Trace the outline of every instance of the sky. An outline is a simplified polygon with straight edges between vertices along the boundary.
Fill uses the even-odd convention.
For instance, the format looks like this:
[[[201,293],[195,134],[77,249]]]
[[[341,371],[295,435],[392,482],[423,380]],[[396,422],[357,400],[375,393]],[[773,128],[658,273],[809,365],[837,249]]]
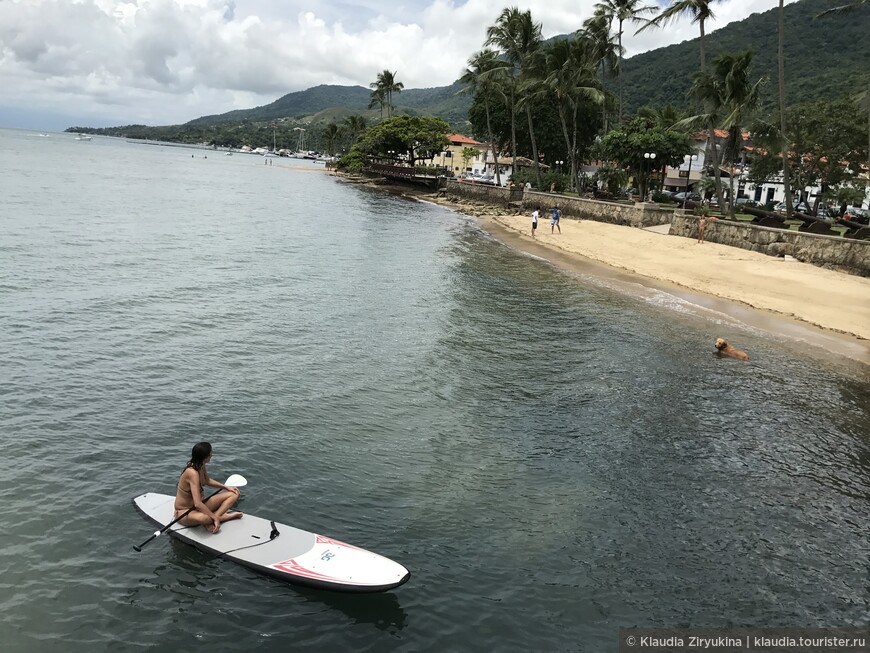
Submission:
[[[182,123],[197,117],[265,105],[288,93],[323,84],[368,86],[381,70],[390,69],[407,89],[449,85],[462,74],[469,57],[483,46],[487,26],[493,24],[505,5],[531,11],[545,38],[576,31],[593,12],[595,0],[542,0],[495,3],[490,0],[321,0],[317,2],[294,0],[0,0],[0,126],[42,130],[62,130],[70,126],[99,127],[132,124],[164,125]],[[697,37],[699,28],[687,19],[634,35],[634,27],[626,27],[623,42],[627,56]],[[720,0],[714,4],[715,20],[707,25],[708,32],[745,17],[778,6],[778,0]],[[669,5],[666,0],[647,0],[650,5]]]

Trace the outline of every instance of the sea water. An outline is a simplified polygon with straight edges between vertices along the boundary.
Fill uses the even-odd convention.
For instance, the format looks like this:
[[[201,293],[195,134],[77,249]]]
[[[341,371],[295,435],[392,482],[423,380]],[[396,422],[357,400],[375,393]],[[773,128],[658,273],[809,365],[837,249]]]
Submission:
[[[868,512],[870,505],[870,384],[862,367],[809,355],[731,320],[726,328],[753,357],[749,365],[710,356],[723,321],[677,310],[681,302],[649,301],[590,276],[569,274],[502,245],[460,213],[338,181],[313,163],[210,151],[4,130],[0,132],[0,635],[3,651],[271,650],[440,651],[614,651],[619,627],[638,626],[867,626],[870,607]],[[378,551],[411,569],[410,583],[383,595],[344,595],[294,588],[163,537],[134,552],[153,529],[134,509],[130,499],[145,491],[171,493],[195,442],[213,443],[212,477],[246,476],[240,509]]]

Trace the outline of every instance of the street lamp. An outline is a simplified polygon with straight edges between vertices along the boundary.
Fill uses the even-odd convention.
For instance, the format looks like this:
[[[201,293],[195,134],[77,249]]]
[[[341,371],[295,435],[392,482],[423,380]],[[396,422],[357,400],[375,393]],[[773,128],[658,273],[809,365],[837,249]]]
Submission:
[[[558,167],[558,170],[561,175],[562,172],[562,165],[565,163],[564,160],[559,160],[555,161],[555,163]]]
[[[698,154],[692,154],[684,156],[684,160],[688,163],[686,187],[684,196],[683,205],[682,209],[685,209],[688,198],[689,191],[690,177],[691,172],[692,162],[698,158]]]
[[[646,171],[646,176],[643,181],[644,181],[643,194],[641,198],[642,201],[646,201],[646,197],[648,189],[648,181],[650,168],[654,161],[657,156],[655,152],[645,152],[643,156],[647,162]]]

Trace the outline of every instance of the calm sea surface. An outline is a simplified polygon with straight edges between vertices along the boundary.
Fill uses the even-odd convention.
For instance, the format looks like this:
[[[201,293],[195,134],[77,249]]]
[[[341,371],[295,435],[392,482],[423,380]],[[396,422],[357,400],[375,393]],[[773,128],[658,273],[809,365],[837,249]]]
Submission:
[[[0,639],[3,651],[481,651],[615,651],[617,628],[631,626],[867,626],[870,622],[870,383],[859,366],[807,357],[751,328],[681,313],[664,295],[652,302],[515,252],[486,236],[471,220],[446,209],[340,183],[314,164],[206,151],[0,130]],[[130,502],[145,490],[170,493],[194,443],[205,438],[214,444],[213,477],[241,473],[249,480],[240,509],[354,543],[396,559],[412,570],[411,582],[389,594],[353,596],[296,589],[162,537],[138,554],[131,549],[152,531]],[[754,354],[750,366],[709,355],[718,335],[728,335]]]

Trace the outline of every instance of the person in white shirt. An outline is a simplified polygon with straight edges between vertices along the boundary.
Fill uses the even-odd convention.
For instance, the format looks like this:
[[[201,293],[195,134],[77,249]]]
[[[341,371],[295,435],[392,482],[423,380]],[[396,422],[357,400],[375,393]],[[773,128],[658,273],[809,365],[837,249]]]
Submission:
[[[531,234],[534,239],[535,237],[535,233],[538,225],[538,221],[540,213],[540,207],[536,207],[532,214]]]

